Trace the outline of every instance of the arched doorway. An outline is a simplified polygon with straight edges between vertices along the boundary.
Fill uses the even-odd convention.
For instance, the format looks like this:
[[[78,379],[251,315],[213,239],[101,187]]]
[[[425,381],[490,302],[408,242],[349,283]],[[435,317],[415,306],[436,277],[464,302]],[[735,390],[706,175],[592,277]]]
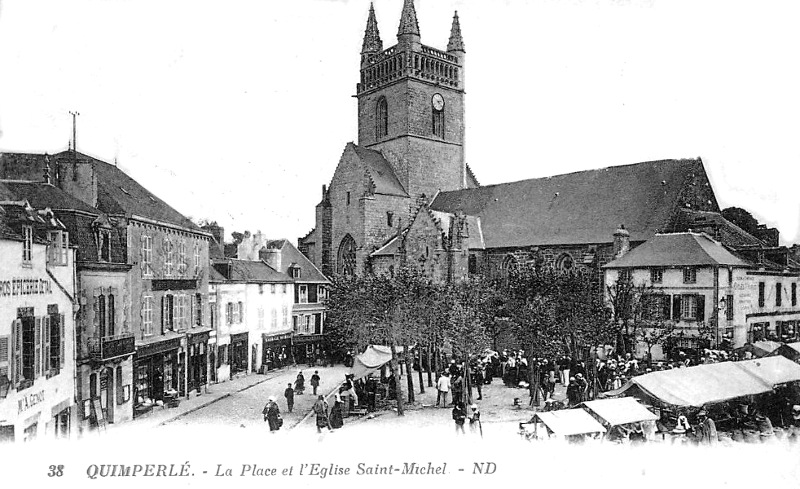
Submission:
[[[344,275],[354,275],[356,268],[356,244],[351,235],[347,234],[342,240],[340,244],[337,256],[337,273]]]

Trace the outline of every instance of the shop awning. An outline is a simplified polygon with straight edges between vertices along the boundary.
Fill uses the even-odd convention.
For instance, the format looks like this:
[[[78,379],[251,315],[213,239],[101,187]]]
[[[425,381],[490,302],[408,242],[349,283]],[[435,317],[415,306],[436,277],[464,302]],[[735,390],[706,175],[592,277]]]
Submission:
[[[391,350],[389,346],[377,345],[369,345],[364,352],[358,355],[354,359],[354,363],[351,372],[355,379],[360,379],[376,371],[391,360]],[[396,353],[403,353],[403,347],[396,347]]]
[[[563,410],[536,413],[533,418],[533,422],[539,421],[548,427],[548,429],[557,435],[564,436],[600,433],[605,433],[606,429],[586,412],[582,409],[569,409]]]
[[[635,377],[620,389],[605,393],[602,397],[611,397],[624,394],[642,395],[668,405],[701,407],[706,404],[716,403],[747,396],[771,392],[776,385],[800,380],[800,366],[782,357],[774,357],[736,362],[725,362],[654,372]]]
[[[659,418],[643,406],[634,398],[626,397],[624,398],[595,400],[582,403],[583,408],[594,414],[601,419],[605,426],[616,426],[644,421],[653,421]]]

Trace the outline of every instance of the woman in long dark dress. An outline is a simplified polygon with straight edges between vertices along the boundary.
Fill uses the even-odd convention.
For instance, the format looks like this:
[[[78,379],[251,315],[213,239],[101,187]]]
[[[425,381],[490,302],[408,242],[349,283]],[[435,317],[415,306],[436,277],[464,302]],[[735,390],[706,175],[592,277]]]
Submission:
[[[265,413],[265,418],[268,423],[271,432],[275,433],[274,432],[280,429],[281,424],[280,417],[280,411],[274,396],[270,396],[267,404],[264,409]]]
[[[337,429],[343,427],[343,419],[342,412],[343,404],[342,399],[340,394],[342,390],[341,388],[340,391],[335,394],[335,400],[334,405],[330,413],[330,429]]]
[[[295,393],[298,395],[302,395],[304,390],[304,387],[305,379],[303,375],[302,371],[300,371],[297,376],[295,383]]]

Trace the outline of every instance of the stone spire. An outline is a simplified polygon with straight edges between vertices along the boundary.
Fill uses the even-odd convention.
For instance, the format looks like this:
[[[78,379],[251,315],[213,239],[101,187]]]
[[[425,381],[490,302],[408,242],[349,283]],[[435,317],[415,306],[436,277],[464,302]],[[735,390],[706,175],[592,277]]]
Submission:
[[[414,36],[418,38],[420,35],[417,17],[414,5],[413,0],[404,0],[404,3],[399,26],[398,33],[398,39],[401,39],[405,36]]]
[[[383,45],[378,28],[373,4],[371,1],[365,32],[362,49],[362,54],[367,53],[376,53],[383,50]]]
[[[465,49],[460,27],[459,18],[456,10],[454,15],[451,30],[449,41],[447,47],[448,52],[458,51],[465,52]]]

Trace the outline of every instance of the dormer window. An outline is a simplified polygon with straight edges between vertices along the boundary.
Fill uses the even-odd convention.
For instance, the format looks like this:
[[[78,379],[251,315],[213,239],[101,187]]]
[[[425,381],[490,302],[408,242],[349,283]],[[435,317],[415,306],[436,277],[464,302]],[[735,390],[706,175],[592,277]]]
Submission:
[[[22,255],[23,263],[29,264],[32,259],[32,250],[33,234],[33,230],[31,226],[22,226],[23,244],[23,249]]]
[[[295,279],[299,279],[301,276],[301,268],[295,265],[291,267],[289,271],[291,278]]]
[[[68,233],[64,231],[48,231],[48,238],[49,243],[48,254],[48,263],[52,266],[66,266],[68,261]]]

